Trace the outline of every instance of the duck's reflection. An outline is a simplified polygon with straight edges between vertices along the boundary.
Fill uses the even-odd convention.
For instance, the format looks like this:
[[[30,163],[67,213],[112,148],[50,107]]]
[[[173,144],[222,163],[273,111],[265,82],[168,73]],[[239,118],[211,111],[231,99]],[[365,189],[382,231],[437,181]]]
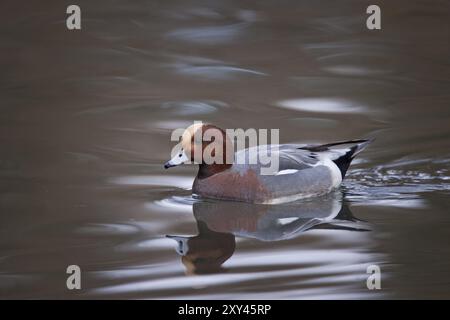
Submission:
[[[252,238],[264,241],[274,241],[290,239],[298,236],[304,232],[313,229],[341,229],[351,231],[367,231],[367,228],[359,226],[358,221],[352,214],[347,204],[336,197],[326,197],[319,199],[282,205],[258,205],[225,201],[201,201],[193,204],[194,216],[197,222],[198,236],[178,236],[168,235],[168,237],[177,241],[177,251],[181,256],[182,263],[186,266],[186,274],[200,274],[215,273],[223,271],[222,264],[232,256],[235,250],[235,237]]]
[[[178,242],[177,251],[181,256],[181,260],[186,268],[186,274],[199,274],[216,273],[222,271],[222,264],[232,256],[235,250],[235,237],[233,233],[217,232],[209,229],[207,223],[197,219],[198,235],[190,237],[174,236],[168,236]]]

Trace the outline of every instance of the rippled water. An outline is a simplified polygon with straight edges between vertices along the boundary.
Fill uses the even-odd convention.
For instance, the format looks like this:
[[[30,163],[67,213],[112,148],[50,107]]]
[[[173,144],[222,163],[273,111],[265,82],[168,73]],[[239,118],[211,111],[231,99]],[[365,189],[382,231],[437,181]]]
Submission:
[[[447,1],[378,1],[382,11],[382,31],[369,31],[364,27],[368,2],[298,1],[100,1],[77,1],[82,10],[82,30],[69,32],[65,27],[65,6],[56,2],[4,3],[9,8],[1,10],[2,22],[0,134],[0,298],[257,298],[379,299],[384,298],[450,298],[450,214],[448,210],[450,189],[450,120],[449,9]],[[225,128],[280,128],[281,143],[325,142],[374,136],[375,142],[355,160],[341,189],[327,196],[284,205],[264,206],[193,199],[190,188],[197,169],[193,167],[162,169],[172,147],[171,130],[191,124],[195,120],[211,122]],[[66,290],[66,268],[75,263],[82,269],[82,291]],[[368,290],[366,268],[377,264],[381,270],[381,290]]]

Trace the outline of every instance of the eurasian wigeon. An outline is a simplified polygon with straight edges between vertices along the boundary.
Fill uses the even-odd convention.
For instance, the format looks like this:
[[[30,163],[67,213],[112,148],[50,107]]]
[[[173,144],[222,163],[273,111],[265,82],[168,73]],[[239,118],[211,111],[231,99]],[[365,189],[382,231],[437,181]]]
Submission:
[[[194,124],[186,129],[181,138],[181,147],[178,153],[164,165],[165,169],[188,162],[199,163],[198,173],[194,181],[192,190],[194,194],[201,197],[264,204],[275,204],[289,202],[308,197],[326,194],[340,185],[352,160],[360,152],[369,144],[371,140],[353,140],[317,145],[284,144],[276,145],[262,145],[234,152],[233,144],[223,129],[210,124]],[[268,163],[262,163],[260,159],[267,159],[268,152],[271,157],[277,156],[278,169],[270,174],[261,174],[263,166]],[[204,155],[206,150],[214,156],[214,161],[205,161]],[[209,139],[205,138],[205,132],[215,132]]]

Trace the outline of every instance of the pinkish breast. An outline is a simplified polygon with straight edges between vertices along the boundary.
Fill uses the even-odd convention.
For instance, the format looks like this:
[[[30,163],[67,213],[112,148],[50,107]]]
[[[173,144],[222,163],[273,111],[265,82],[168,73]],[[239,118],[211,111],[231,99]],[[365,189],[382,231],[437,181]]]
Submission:
[[[196,178],[193,185],[193,193],[194,193],[202,197],[227,200],[241,201],[255,203],[261,203],[270,198],[270,194],[266,188],[262,185],[255,172],[256,171],[250,169],[246,173],[242,175],[236,172],[230,171],[224,171],[203,179]]]

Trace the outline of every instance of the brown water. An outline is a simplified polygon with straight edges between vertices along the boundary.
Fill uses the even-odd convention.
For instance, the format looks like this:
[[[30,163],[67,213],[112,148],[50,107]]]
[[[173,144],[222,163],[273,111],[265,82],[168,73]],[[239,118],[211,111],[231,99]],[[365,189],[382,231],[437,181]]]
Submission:
[[[0,152],[0,298],[321,298],[450,298],[450,213],[448,208],[450,189],[450,38],[448,1],[377,1],[382,10],[382,31],[367,31],[365,24],[368,1],[102,1],[77,1],[82,10],[82,31],[68,31],[65,26],[66,1],[8,1],[1,4]],[[170,131],[190,124],[195,120],[211,122],[225,128],[280,128],[281,142],[324,142],[375,136],[376,141],[354,162],[342,187],[330,196],[287,205],[267,207],[192,200],[190,187],[197,168],[191,167],[162,169],[171,151]],[[82,269],[82,291],[69,291],[66,287],[66,268],[73,263]],[[381,290],[367,290],[367,266],[375,264],[381,268]]]

